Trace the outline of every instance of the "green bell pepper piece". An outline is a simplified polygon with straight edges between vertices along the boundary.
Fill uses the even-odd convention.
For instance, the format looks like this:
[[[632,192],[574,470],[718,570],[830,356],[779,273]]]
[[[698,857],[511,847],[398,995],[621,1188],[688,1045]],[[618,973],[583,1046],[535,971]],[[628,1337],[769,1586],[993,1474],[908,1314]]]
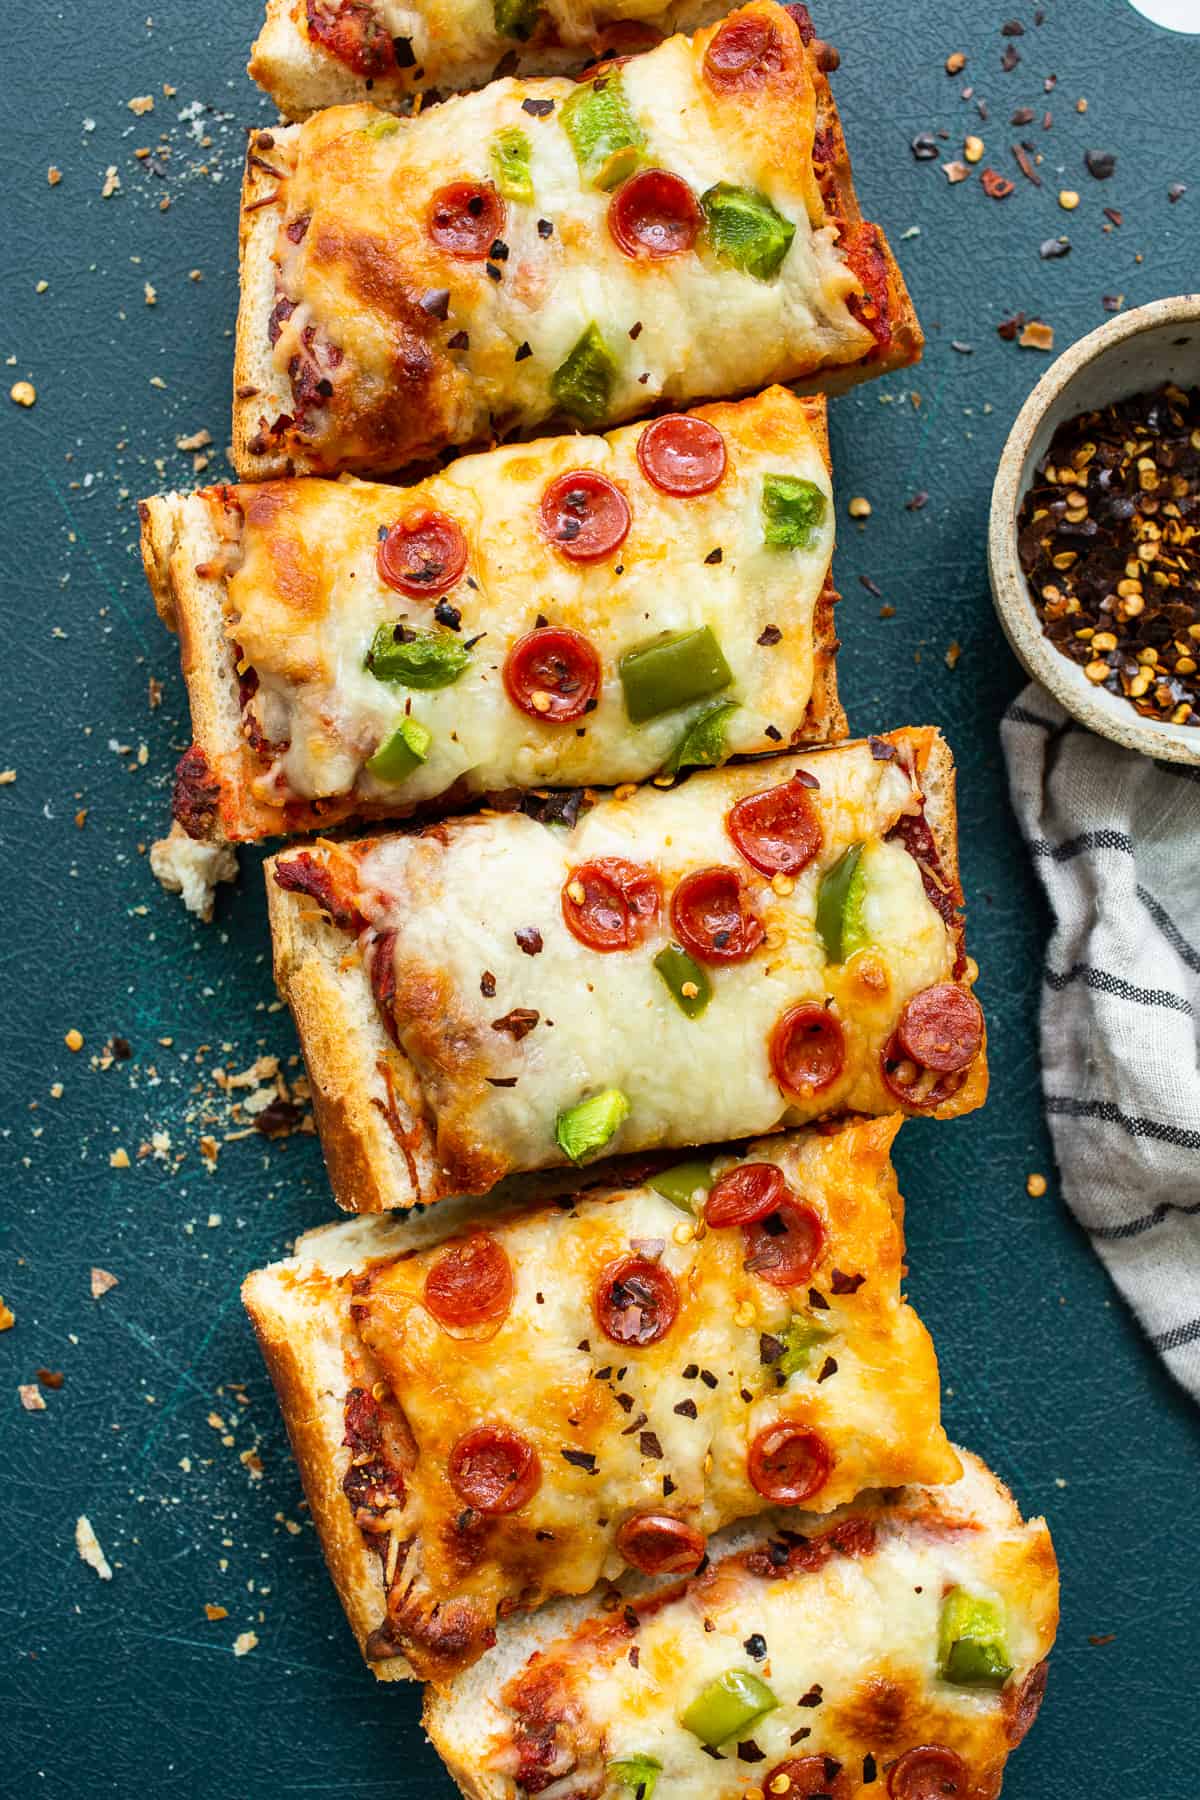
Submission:
[[[764,195],[754,190],[719,182],[701,195],[701,206],[706,217],[708,240],[715,255],[720,259],[762,281],[770,280],[778,272],[795,235],[795,225],[781,214]]]
[[[731,715],[738,710],[738,703],[733,701],[717,701],[700,712],[688,725],[673,751],[664,763],[662,772],[673,774],[685,767],[719,765],[728,755],[726,744],[726,725]]]
[[[384,139],[396,134],[400,129],[400,121],[392,117],[378,117],[370,121],[362,128],[363,134],[372,139]]]
[[[597,324],[593,321],[587,327],[551,378],[551,392],[560,409],[587,425],[597,425],[604,421],[608,414],[612,391],[619,372],[618,363],[605,341]]]
[[[780,1703],[770,1688],[754,1673],[731,1668],[708,1684],[680,1716],[680,1723],[710,1749],[715,1749],[736,1735],[748,1731]]]
[[[769,474],[763,479],[762,510],[764,542],[771,547],[808,549],[814,544],[817,529],[824,520],[827,504],[826,497],[820,488],[806,479],[784,474]]]
[[[541,10],[538,0],[493,0],[493,22],[498,35],[526,42],[531,37],[539,19]]]
[[[604,191],[610,191],[634,172],[645,144],[645,137],[629,109],[619,70],[615,69],[577,86],[560,108],[560,120],[571,143],[583,178]]]
[[[578,1164],[604,1147],[615,1134],[630,1112],[630,1102],[619,1089],[610,1088],[581,1102],[559,1114],[556,1121],[555,1136],[559,1147],[571,1161]]]
[[[490,154],[492,168],[497,188],[505,199],[520,203],[533,203],[534,197],[531,170],[531,144],[526,134],[517,127],[506,127],[492,138]]]
[[[653,960],[654,966],[680,1009],[689,1020],[700,1017],[708,1006],[712,994],[711,983],[704,969],[677,944],[672,943],[660,951]],[[684,991],[686,986],[696,991],[688,993]]]
[[[378,779],[391,783],[399,783],[412,774],[414,770],[427,760],[432,737],[428,729],[412,717],[404,717],[390,737],[385,740],[365,765],[368,771]]]
[[[954,1685],[1002,1688],[1012,1671],[1001,1609],[998,1604],[973,1595],[961,1587],[955,1587],[944,1597],[940,1613],[938,1643],[938,1671],[941,1678]]]
[[[696,630],[664,633],[637,649],[626,652],[618,663],[628,717],[637,724],[720,691],[731,683],[733,676],[711,627],[705,626]]]
[[[658,1776],[662,1766],[655,1758],[640,1753],[629,1757],[614,1760],[607,1763],[607,1773],[610,1779],[620,1786],[632,1790],[634,1800],[652,1800]]]
[[[696,1196],[700,1193],[706,1196],[713,1186],[714,1176],[710,1165],[704,1161],[694,1160],[679,1163],[649,1178],[646,1184],[682,1211],[692,1214],[696,1211]]]
[[[783,1334],[784,1352],[774,1366],[785,1379],[807,1370],[814,1350],[831,1339],[833,1333],[819,1325],[805,1313],[793,1314]]]
[[[843,963],[867,942],[869,937],[864,918],[864,906],[867,887],[867,871],[863,863],[863,842],[857,842],[849,847],[821,878],[818,890],[816,913],[817,930],[824,943],[827,960],[835,964]]]
[[[378,627],[364,664],[377,680],[395,683],[415,690],[435,690],[454,684],[471,662],[471,657],[461,640],[449,631],[404,628],[405,636],[398,638],[396,625],[388,623]]]

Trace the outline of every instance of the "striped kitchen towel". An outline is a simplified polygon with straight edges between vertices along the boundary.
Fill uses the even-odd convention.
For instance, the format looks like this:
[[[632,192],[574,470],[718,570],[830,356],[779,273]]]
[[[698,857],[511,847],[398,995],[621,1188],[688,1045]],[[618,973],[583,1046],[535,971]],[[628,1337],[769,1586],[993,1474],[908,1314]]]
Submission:
[[[1078,726],[1042,688],[1032,683],[1010,707],[1001,725],[1013,803],[1053,913],[1041,1002],[1041,1052],[1046,1109],[1065,1197],[1170,1370],[1197,1399],[1200,1392],[1200,770],[1152,760],[1114,745]]]

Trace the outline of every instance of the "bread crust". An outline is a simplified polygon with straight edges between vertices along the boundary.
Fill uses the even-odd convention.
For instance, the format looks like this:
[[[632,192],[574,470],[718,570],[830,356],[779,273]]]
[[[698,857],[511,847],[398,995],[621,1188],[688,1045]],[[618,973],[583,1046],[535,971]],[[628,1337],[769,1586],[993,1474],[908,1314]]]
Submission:
[[[292,1009],[312,1087],[325,1158],[335,1199],[343,1211],[372,1212],[407,1208],[463,1192],[469,1172],[460,1167],[452,1178],[437,1156],[435,1127],[412,1062],[385,1031],[362,959],[311,898],[281,888],[273,878],[280,859],[272,857],[265,866],[276,984]],[[934,727],[889,733],[890,741],[905,745],[913,757],[926,793],[926,814],[944,868],[958,893],[954,767],[949,748]],[[928,1115],[941,1119],[958,1117],[983,1105],[988,1083],[986,1039],[961,1088]],[[501,1196],[520,1186],[521,1176],[508,1176],[493,1190]],[[487,1178],[476,1191],[487,1191]]]

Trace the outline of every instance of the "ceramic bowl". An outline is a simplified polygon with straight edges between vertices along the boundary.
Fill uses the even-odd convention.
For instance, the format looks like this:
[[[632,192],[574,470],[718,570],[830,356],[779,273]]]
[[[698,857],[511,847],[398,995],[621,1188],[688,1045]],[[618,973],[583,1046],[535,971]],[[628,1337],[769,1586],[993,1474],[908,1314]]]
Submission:
[[[1115,742],[1160,759],[1200,765],[1200,727],[1176,725],[1142,717],[1127,700],[1089,682],[1083,670],[1046,639],[1018,558],[1017,519],[1023,497],[1057,427],[1079,413],[1172,382],[1184,387],[1200,385],[1200,294],[1162,299],[1114,318],[1072,345],[1052,364],[1023,405],[1002,454],[993,490],[988,541],[989,573],[994,601],[1007,638],[1023,666],[1082,724]]]

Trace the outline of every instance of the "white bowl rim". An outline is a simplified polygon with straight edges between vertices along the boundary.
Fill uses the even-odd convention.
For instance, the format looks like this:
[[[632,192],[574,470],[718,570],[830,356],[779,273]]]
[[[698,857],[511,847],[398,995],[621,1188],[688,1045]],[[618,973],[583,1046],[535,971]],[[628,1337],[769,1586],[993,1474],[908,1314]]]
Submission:
[[[1002,451],[992,491],[988,533],[988,561],[993,600],[1010,645],[1027,670],[1075,718],[1099,735],[1158,759],[1200,765],[1200,729],[1146,719],[1129,706],[1127,719],[1115,715],[1078,686],[1081,670],[1045,637],[1017,556],[1014,526],[1021,498],[1018,485],[1029,447],[1047,410],[1089,363],[1118,344],[1161,326],[1200,324],[1200,292],[1162,298],[1110,319],[1069,346],[1043,374],[1022,405]]]

